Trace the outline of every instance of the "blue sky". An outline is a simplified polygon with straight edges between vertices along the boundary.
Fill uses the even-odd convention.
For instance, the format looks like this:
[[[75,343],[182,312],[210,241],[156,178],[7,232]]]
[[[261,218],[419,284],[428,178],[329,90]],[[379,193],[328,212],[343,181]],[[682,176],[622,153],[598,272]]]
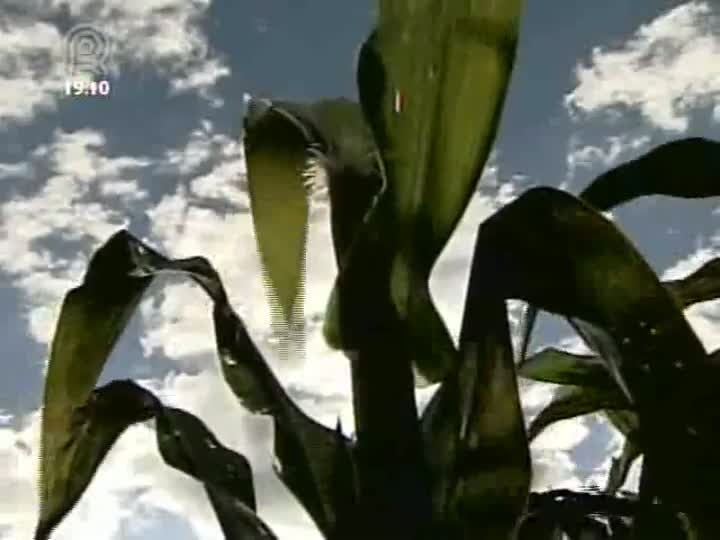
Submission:
[[[0,531],[0,540],[29,538],[37,514],[35,482],[40,399],[48,345],[64,292],[79,283],[90,254],[116,229],[126,227],[172,256],[208,255],[225,280],[234,306],[294,397],[308,413],[332,426],[339,415],[348,430],[352,425],[347,364],[340,355],[327,349],[316,329],[307,337],[309,361],[283,364],[276,360],[248,210],[240,127],[244,94],[302,100],[354,95],[354,54],[373,21],[373,2],[317,0],[0,0],[0,271],[0,339],[4,350],[0,383]],[[432,294],[453,332],[457,333],[471,246],[478,223],[532,185],[552,185],[578,193],[594,176],[665,141],[686,136],[720,137],[720,8],[711,2],[678,0],[553,2],[527,0],[516,65],[496,146],[477,193],[432,278]],[[308,518],[272,475],[269,421],[244,413],[218,376],[208,302],[202,292],[182,281],[167,280],[154,286],[113,355],[101,381],[132,376],[170,402],[201,416],[225,444],[247,454],[254,467],[261,514],[283,540],[319,539]],[[136,426],[122,436],[76,509],[56,531],[56,539],[140,540],[148,538],[221,539],[200,485],[161,463],[149,426]],[[623,207],[612,215],[663,278],[682,277],[720,252],[717,200],[683,201],[654,198]],[[600,417],[559,423],[534,442],[535,489],[601,484],[621,440]],[[110,97],[64,97],[63,34],[76,23],[91,23],[113,38]],[[329,237],[327,205],[314,203],[309,252],[306,309],[308,317],[322,313],[335,271]],[[687,310],[687,317],[709,351],[720,346],[718,305],[710,301]],[[562,322],[545,315],[532,347],[554,344],[577,352],[583,348]],[[523,403],[529,418],[552,397],[553,386],[523,384]],[[512,303],[511,315],[516,323],[519,303]],[[423,402],[431,389],[418,393]]]

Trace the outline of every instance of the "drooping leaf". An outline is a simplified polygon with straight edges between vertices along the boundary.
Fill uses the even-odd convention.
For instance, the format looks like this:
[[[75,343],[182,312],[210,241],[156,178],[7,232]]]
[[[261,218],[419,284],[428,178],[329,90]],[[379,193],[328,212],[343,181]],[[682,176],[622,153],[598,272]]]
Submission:
[[[121,231],[113,236],[93,255],[81,286],[71,290],[64,299],[51,347],[44,392],[41,428],[39,497],[40,501],[40,531],[47,535],[60,517],[72,508],[74,496],[69,495],[85,488],[80,480],[74,481],[73,460],[77,458],[71,449],[76,432],[72,426],[73,412],[87,401],[117,340],[124,330],[144,292],[151,282],[151,277],[133,277],[129,275],[131,265],[127,243],[127,232]],[[105,287],[108,281],[113,283],[112,287]]]
[[[156,418],[156,430],[159,451],[166,463],[203,482],[224,534],[226,540],[276,540],[274,533],[255,513],[256,508],[251,467],[246,458],[222,445],[202,422],[195,416],[179,409],[168,407],[159,408]]]
[[[287,352],[289,346],[303,343],[304,327],[303,300],[306,240],[309,215],[309,206],[304,174],[309,165],[310,148],[316,140],[312,129],[300,119],[271,104],[250,101],[244,124],[244,143],[248,185],[255,235],[266,281],[273,315],[273,325],[281,337],[281,350]]]
[[[103,331],[115,340],[120,328],[118,311],[125,316],[126,310],[113,309],[119,298],[125,289],[131,289],[133,305],[137,303],[140,293],[157,273],[178,273],[189,276],[213,299],[213,312],[218,350],[225,379],[245,407],[254,412],[271,415],[275,422],[275,430],[281,440],[276,447],[280,463],[288,473],[284,477],[295,491],[323,532],[332,534],[346,509],[351,507],[355,498],[355,487],[352,468],[352,451],[348,441],[333,430],[322,426],[308,417],[292,402],[255,346],[241,321],[231,307],[219,276],[206,259],[199,257],[169,260],[124,231],[120,231],[94,257],[83,286],[70,292],[73,319],[68,316],[68,299],[60,319],[48,370],[48,385],[55,381],[52,391],[46,390],[45,408],[55,416],[46,415],[44,430],[54,437],[42,449],[44,475],[40,484],[41,495],[52,503],[42,505],[42,519],[58,514],[66,503],[54,494],[72,473],[62,449],[73,437],[70,425],[73,410],[85,402],[99,375],[101,365],[111,348],[103,338]],[[284,447],[292,443],[298,452],[287,452]],[[288,475],[300,475],[302,481],[292,481]],[[89,309],[77,299],[83,300],[94,309]]]
[[[596,178],[578,197],[599,210],[606,211],[642,196],[661,195],[683,198],[704,198],[720,195],[720,160],[717,156],[720,143],[702,138],[687,138],[666,143],[635,159],[610,170]],[[717,269],[717,263],[708,263],[696,278],[687,278],[666,283],[686,307],[696,302],[717,298],[719,294],[715,276]],[[537,306],[527,305],[524,312],[523,338],[521,342],[521,361],[524,357],[537,315]]]
[[[528,429],[528,436],[531,441],[540,434],[545,428],[558,421],[592,413],[606,409],[627,409],[630,405],[621,393],[613,388],[597,389],[590,387],[566,386],[559,388],[552,400],[533,420]]]
[[[359,103],[343,98],[322,100],[306,104],[284,102],[275,102],[276,106],[293,115],[297,120],[312,128],[314,134],[319,166],[326,177],[331,205],[331,222],[333,241],[338,265],[342,264],[343,259],[382,187],[382,179],[373,137],[364,119]]]
[[[287,394],[248,334],[245,326],[229,304],[226,292],[215,269],[202,257],[170,260],[131,237],[130,244],[139,274],[178,273],[185,274],[203,288],[213,302],[212,308],[217,348],[223,374],[231,389],[245,407],[252,412],[273,416],[275,430],[275,453],[279,463],[278,474],[303,505],[323,533],[332,538],[338,527],[347,526],[344,522],[357,497],[352,464],[354,459],[350,442],[335,431],[316,422],[303,413]]]
[[[719,478],[707,472],[711,465],[719,412],[713,404],[720,368],[706,358],[702,345],[683,316],[682,307],[660,282],[648,264],[615,225],[596,210],[569,194],[550,188],[534,188],[504,207],[481,225],[479,234],[496,247],[486,260],[495,270],[494,282],[510,292],[509,296],[531,303],[542,309],[565,316],[606,362],[619,387],[629,391],[640,416],[646,462],[663,471],[656,491],[680,507],[694,508],[693,515],[707,514],[716,497],[699,498],[696,482],[708,487]],[[671,450],[666,443],[669,437],[678,439]]]
[[[384,280],[389,280],[389,292],[402,320],[407,322],[414,365],[426,381],[440,381],[458,360],[449,333],[432,302],[428,287],[428,279],[433,266],[468,204],[493,143],[514,59],[520,11],[520,0],[500,3],[468,0],[459,2],[381,2],[376,29],[361,49],[358,65],[358,84],[363,110],[373,132],[382,161],[387,201],[383,208],[387,215],[380,217],[386,234],[392,233],[391,247],[394,257]],[[337,285],[328,312],[328,333],[344,350],[356,350],[360,343],[349,339],[356,331],[337,328],[339,304],[347,304],[348,300],[338,299]],[[353,287],[346,278],[343,291]],[[366,260],[364,254],[354,259]]]
[[[566,316],[585,330],[592,325],[598,333],[607,334],[623,357],[633,361],[620,367],[624,377],[630,380],[640,377],[642,362],[665,367],[672,366],[675,352],[684,353],[689,364],[702,364],[704,355],[699,341],[690,328],[673,298],[660,283],[652,270],[627,239],[614,225],[600,214],[569,194],[550,188],[536,188],[530,190],[480,225],[480,233],[493,247],[493,256],[488,263],[494,267],[499,285],[507,289],[512,296],[526,299],[546,310]],[[643,392],[639,384],[633,391]],[[505,249],[507,245],[515,246],[512,250]]]
[[[623,164],[603,174],[594,180],[580,195],[582,199],[599,210],[606,211],[637,198],[652,195],[662,195],[683,198],[703,198],[720,195],[720,142],[697,137],[668,142],[655,148],[641,157]]]
[[[88,394],[87,401],[68,411],[69,416],[62,426],[58,422],[54,428],[54,436],[64,442],[54,448],[52,466],[48,463],[49,454],[41,454],[41,465],[45,471],[40,481],[40,489],[47,502],[41,507],[35,534],[35,540],[43,540],[49,538],[53,530],[74,507],[86,489],[102,461],[116,441],[129,425],[153,418],[156,403],[145,396],[140,399],[122,383],[115,382]],[[117,407],[116,403],[122,403],[123,407]]]
[[[518,389],[505,301],[482,262],[487,254],[479,242],[475,249],[460,337],[461,362],[458,370],[445,380],[425,411],[422,421],[426,442],[426,449],[433,473],[435,514],[462,538],[479,537],[506,538],[514,532],[527,502],[530,482],[530,457]]]
[[[164,407],[154,395],[130,380],[112,382],[91,392],[87,402],[73,411],[71,429],[67,434],[68,442],[62,450],[64,460],[71,468],[72,474],[54,485],[53,497],[60,502],[57,513],[41,516],[35,535],[36,540],[49,538],[52,530],[76,504],[89,484],[102,461],[121,434],[131,425],[152,418],[156,419],[158,447],[166,463],[200,480],[205,486],[227,540],[275,540],[275,536],[255,513],[255,499],[250,465],[244,457],[221,445],[199,419],[182,410]]]

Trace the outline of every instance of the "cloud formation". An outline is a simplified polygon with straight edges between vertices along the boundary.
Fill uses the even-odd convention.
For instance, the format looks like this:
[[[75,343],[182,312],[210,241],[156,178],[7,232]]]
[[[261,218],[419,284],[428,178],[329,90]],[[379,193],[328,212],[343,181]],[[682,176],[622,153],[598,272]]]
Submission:
[[[40,112],[54,112],[63,96],[63,88],[68,76],[65,59],[65,29],[53,23],[61,14],[68,15],[74,23],[91,23],[94,28],[108,36],[111,46],[109,64],[111,76],[116,78],[129,68],[150,69],[168,80],[168,91],[174,94],[194,92],[217,107],[223,102],[213,91],[216,81],[230,74],[229,66],[211,49],[200,24],[210,4],[209,0],[131,0],[127,1],[65,0],[22,2],[8,0],[10,5],[0,18],[0,84],[4,96],[0,103],[0,120],[4,122],[30,123]]]
[[[594,47],[588,62],[578,64],[575,73],[577,84],[565,98],[566,107],[575,116],[604,112],[616,112],[636,108],[648,125],[671,132],[682,132],[688,128],[691,110],[701,107],[717,107],[720,93],[720,70],[713,69],[720,54],[720,19],[716,8],[709,2],[696,0],[682,4],[639,27],[632,37],[618,47]]]

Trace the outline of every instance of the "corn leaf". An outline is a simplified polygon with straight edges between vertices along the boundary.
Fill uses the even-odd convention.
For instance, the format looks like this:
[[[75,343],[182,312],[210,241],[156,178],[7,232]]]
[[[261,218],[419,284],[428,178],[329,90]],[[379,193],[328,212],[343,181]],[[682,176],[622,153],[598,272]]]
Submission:
[[[392,202],[393,214],[408,243],[418,242],[414,250],[427,250],[421,258],[429,267],[448,239],[466,207],[493,144],[514,59],[521,7],[519,0],[500,3],[475,0],[467,0],[451,3],[426,0],[420,2],[381,0],[376,29],[361,50],[358,68],[358,83],[363,109],[375,136],[382,159]]]
[[[720,161],[717,156],[720,143],[702,138],[688,138],[669,142],[659,146],[640,157],[625,163],[599,176],[578,196],[599,210],[606,211],[642,196],[661,195],[683,198],[704,198],[720,195]],[[704,273],[699,271],[698,276],[666,283],[686,307],[696,302],[717,298],[719,294],[716,283],[717,263],[708,263]],[[520,351],[520,359],[525,358],[532,330],[537,317],[537,307],[530,305],[524,310]]]
[[[102,364],[111,347],[102,338],[105,334],[116,340],[121,315],[126,318],[127,305],[136,306],[141,293],[153,277],[160,273],[179,273],[187,276],[202,288],[212,300],[217,346],[224,377],[243,405],[250,411],[272,416],[275,423],[276,452],[282,471],[277,472],[306,507],[322,531],[331,535],[354,502],[355,494],[352,449],[349,442],[334,430],[322,426],[305,415],[289,398],[250,338],[242,322],[229,305],[226,292],[217,273],[206,259],[199,257],[169,260],[125,231],[120,231],[94,256],[83,285],[69,293],[74,319],[68,316],[67,299],[60,318],[48,369],[48,385],[55,384],[46,394],[43,429],[47,440],[41,449],[42,469],[40,492],[46,503],[41,506],[41,523],[51,523],[51,516],[63,515],[68,509],[63,487],[73,475],[73,454],[64,451],[76,435],[73,426],[73,411],[86,402],[97,380]],[[127,292],[133,302],[120,303],[120,295]],[[218,504],[226,504],[220,497]]]
[[[712,449],[717,444],[715,430],[720,412],[714,404],[715,385],[720,378],[718,365],[708,359],[700,342],[683,316],[682,307],[661,283],[647,263],[622,233],[596,210],[569,194],[550,188],[535,188],[527,192],[483,223],[480,232],[494,248],[486,261],[494,270],[493,281],[509,295],[569,319],[587,342],[600,354],[621,389],[628,391],[639,414],[646,462],[664,473],[657,476],[656,494],[691,509],[693,514],[708,516],[717,497],[700,497],[696,482],[710,489],[711,482],[719,479],[706,471],[712,469]],[[669,436],[675,441],[671,452],[666,442]]]
[[[248,334],[241,320],[229,305],[226,292],[215,269],[202,257],[170,260],[132,238],[133,252],[139,273],[179,273],[187,276],[203,288],[213,302],[212,308],[217,348],[223,374],[232,391],[247,410],[273,417],[275,429],[275,452],[279,465],[275,472],[305,507],[323,533],[331,538],[348,517],[356,496],[353,467],[353,452],[349,441],[335,430],[325,427],[305,415],[286,393]]]
[[[128,399],[126,389],[118,383],[109,385],[100,390],[90,392],[86,402],[72,409],[62,431],[57,423],[53,435],[63,440],[63,445],[54,448],[53,455],[41,454],[41,465],[45,473],[41,476],[40,488],[47,501],[41,507],[35,534],[35,540],[47,539],[65,516],[72,510],[89,484],[100,464],[117,439],[129,425],[153,418],[155,403],[146,399],[135,399],[134,395]],[[123,402],[124,406],[119,409],[114,408],[114,402]],[[48,460],[51,456],[55,465],[49,466]],[[42,448],[47,453],[47,447]]]
[[[614,389],[600,389],[572,386],[565,386],[557,390],[550,404],[545,407],[532,421],[528,429],[528,440],[533,440],[545,429],[556,422],[596,412],[603,409],[618,409],[623,410],[628,408],[629,404],[622,394]]]
[[[358,65],[358,84],[363,110],[374,135],[381,158],[386,185],[383,224],[393,257],[384,280],[389,280],[389,292],[402,320],[407,321],[411,350],[416,368],[426,381],[434,382],[442,379],[458,360],[448,332],[431,300],[428,284],[431,269],[469,202],[493,143],[514,59],[520,11],[520,0],[499,3],[471,0],[452,2],[423,1],[419,2],[399,1],[381,1],[376,29],[361,49]],[[338,284],[329,308],[327,334],[346,350],[358,349],[360,343],[350,339],[356,331],[337,327],[338,305],[349,301],[337,299]],[[352,287],[353,280],[345,279],[344,292]],[[355,260],[365,260],[365,253]]]
[[[72,445],[76,432],[72,425],[74,411],[87,401],[108,358],[150,282],[151,277],[133,277],[129,275],[132,265],[127,244],[127,233],[121,232],[114,235],[93,255],[81,286],[69,291],[63,302],[52,343],[45,384],[41,425],[39,497],[40,501],[40,531],[48,535],[58,518],[68,512],[74,496],[67,495],[85,487],[73,480],[75,453],[64,450]],[[113,287],[106,287],[108,281],[113,283]]]
[[[643,196],[662,195],[689,199],[710,197],[720,195],[720,142],[695,137],[673,141],[660,145],[641,157],[623,164],[599,176],[579,196],[589,204],[600,210],[605,211]]]
[[[460,338],[461,363],[458,370],[445,380],[424,413],[422,421],[434,483],[434,512],[458,538],[483,537],[494,539],[507,538],[514,533],[527,501],[530,482],[530,457],[518,389],[505,301],[486,272],[484,263],[487,255],[484,244],[478,242],[475,249]]]
[[[170,407],[160,407],[156,416],[156,430],[159,451],[165,462],[202,482],[217,516],[226,540],[273,540],[277,538],[267,525],[255,514],[256,506],[251,467],[246,458],[221,444],[200,419],[185,411]]]
[[[190,475],[204,483],[227,540],[271,540],[277,538],[255,513],[255,498],[250,465],[244,457],[221,445],[200,420],[185,411],[164,407],[155,396],[130,380],[112,382],[91,392],[86,403],[74,410],[72,428],[68,435],[68,443],[62,450],[67,461],[72,468],[72,473],[63,484],[55,484],[57,497],[64,500],[58,512],[41,518],[34,537],[38,540],[49,538],[53,529],[76,504],[89,484],[102,461],[121,434],[132,424],[155,418],[158,448],[166,463]]]
[[[291,344],[302,343],[304,332],[303,300],[306,240],[309,215],[308,197],[303,175],[308,167],[308,148],[313,142],[313,134],[309,127],[279,108],[250,101],[244,127],[244,143],[248,185],[255,235],[268,289],[274,328],[281,336],[281,350],[286,354]]]
[[[525,378],[548,383],[574,385],[578,386],[609,387],[614,386],[614,382],[602,361],[596,355],[584,355],[571,353],[552,347],[548,347],[525,359],[518,367],[518,374]]]

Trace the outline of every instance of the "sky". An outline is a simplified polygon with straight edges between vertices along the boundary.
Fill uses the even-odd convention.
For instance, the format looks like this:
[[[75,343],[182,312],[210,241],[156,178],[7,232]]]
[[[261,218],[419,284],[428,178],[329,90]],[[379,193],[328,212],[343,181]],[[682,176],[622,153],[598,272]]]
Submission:
[[[49,345],[64,293],[79,284],[90,256],[114,231],[124,227],[172,257],[204,255],[219,269],[235,308],[294,400],[310,415],[332,427],[339,416],[346,431],[352,431],[349,371],[343,356],[325,346],[318,327],[336,270],[331,250],[327,203],[313,203],[307,265],[306,316],[310,319],[306,361],[279,361],[274,344],[249,212],[241,129],[244,95],[299,100],[355,95],[354,54],[373,24],[373,0],[0,0],[0,306],[2,355],[0,389],[0,540],[30,538],[37,516],[36,475],[41,396]],[[577,194],[598,174],[667,141],[692,135],[720,139],[720,4],[713,1],[625,0],[558,2],[527,0],[515,67],[496,145],[465,215],[430,280],[433,296],[453,335],[457,336],[475,232],[482,220],[532,186],[549,185]],[[208,299],[200,289],[182,280],[162,279],[152,286],[110,360],[100,382],[131,377],[166,401],[200,416],[224,444],[246,455],[252,464],[261,515],[282,540],[319,540],[311,520],[271,472],[271,422],[243,411],[219,375]],[[77,507],[56,530],[53,539],[141,540],[156,538],[219,540],[222,536],[200,483],[165,465],[157,454],[151,423],[130,427],[111,451]],[[689,202],[654,197],[619,208],[611,215],[663,279],[681,278],[720,253],[720,219],[716,199]],[[620,451],[622,439],[601,416],[594,415],[556,424],[533,442],[534,490],[603,485],[612,456]],[[109,35],[113,47],[107,64],[110,96],[64,96],[66,32],[83,22]],[[687,309],[686,316],[709,352],[720,346],[720,304],[709,302]],[[577,353],[585,349],[562,320],[543,314],[531,350],[552,344]],[[522,402],[529,420],[552,398],[555,386],[521,382]],[[512,327],[516,329],[521,303],[509,302]],[[433,388],[418,391],[418,401],[425,404]],[[637,462],[626,487],[637,486]]]

